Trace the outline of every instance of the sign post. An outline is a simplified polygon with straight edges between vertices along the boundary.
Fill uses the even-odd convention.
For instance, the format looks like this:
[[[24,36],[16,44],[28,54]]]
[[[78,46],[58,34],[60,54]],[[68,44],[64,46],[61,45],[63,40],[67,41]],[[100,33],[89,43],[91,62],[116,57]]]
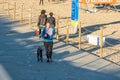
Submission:
[[[71,18],[72,25],[74,28],[74,33],[77,33],[77,29],[79,16],[79,0],[72,0],[72,5]]]

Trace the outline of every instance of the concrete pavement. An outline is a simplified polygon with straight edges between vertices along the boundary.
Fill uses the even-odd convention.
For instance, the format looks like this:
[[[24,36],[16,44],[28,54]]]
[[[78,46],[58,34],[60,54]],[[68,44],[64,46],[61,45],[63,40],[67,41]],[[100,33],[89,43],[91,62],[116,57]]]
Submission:
[[[10,20],[10,19],[3,15],[0,15],[0,80],[120,80],[120,66],[114,64],[101,58],[89,53],[78,49],[70,45],[65,44],[65,43],[54,40],[53,63],[46,63],[46,59],[45,52],[43,52],[44,63],[39,62],[38,64],[36,57],[36,50],[38,46],[40,46],[44,49],[42,41],[35,35],[34,30],[29,27],[25,27],[27,26],[23,24],[21,24],[17,21]]]

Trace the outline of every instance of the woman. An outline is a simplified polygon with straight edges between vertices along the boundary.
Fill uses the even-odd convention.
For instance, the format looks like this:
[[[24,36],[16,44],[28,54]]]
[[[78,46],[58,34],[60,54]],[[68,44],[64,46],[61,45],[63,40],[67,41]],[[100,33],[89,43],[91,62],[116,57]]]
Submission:
[[[46,25],[46,27],[44,27],[42,32],[41,35],[43,39],[44,44],[46,52],[47,62],[52,62],[52,55],[53,41],[53,36],[55,35],[55,31],[54,28],[51,27],[49,22],[47,22]]]
[[[46,12],[46,10],[42,10],[38,20],[37,27],[38,25],[39,30],[40,34],[39,32],[40,35],[39,35],[41,38],[41,32],[45,26],[47,21],[47,15],[45,14]]]
[[[49,13],[50,17],[47,18],[47,22],[49,22],[52,27],[55,27],[55,23],[56,23],[55,17],[53,17],[53,12],[51,12]]]

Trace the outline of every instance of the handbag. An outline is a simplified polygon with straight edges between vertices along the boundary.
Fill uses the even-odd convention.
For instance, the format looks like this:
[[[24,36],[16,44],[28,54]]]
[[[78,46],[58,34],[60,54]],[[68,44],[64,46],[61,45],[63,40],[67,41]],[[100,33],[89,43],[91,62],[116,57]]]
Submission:
[[[40,32],[42,32],[38,29],[35,30],[36,35],[40,35]]]

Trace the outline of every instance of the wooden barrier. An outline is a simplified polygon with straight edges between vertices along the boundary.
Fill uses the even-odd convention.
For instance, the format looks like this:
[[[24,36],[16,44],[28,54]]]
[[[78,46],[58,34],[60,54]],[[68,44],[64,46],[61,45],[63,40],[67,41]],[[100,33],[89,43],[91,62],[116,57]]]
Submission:
[[[78,26],[79,30],[78,35],[78,48],[81,49],[81,21]]]
[[[8,0],[8,16],[10,16],[10,0]]]
[[[20,22],[23,23],[23,2],[21,6],[21,12],[20,10],[21,14],[21,17]]]
[[[68,43],[69,39],[69,30],[68,23],[68,19],[66,19],[66,43]]]
[[[103,28],[101,26],[100,31],[100,57],[104,56],[103,55]]]
[[[3,0],[2,1],[2,12],[4,15],[4,5],[5,1]]]
[[[56,25],[57,23],[56,30],[56,38],[58,41],[59,37],[59,15],[57,18],[57,21]]]
[[[16,1],[14,1],[14,13],[13,18],[16,19]]]
[[[32,24],[32,9],[33,8],[29,9],[29,26],[33,25]]]

